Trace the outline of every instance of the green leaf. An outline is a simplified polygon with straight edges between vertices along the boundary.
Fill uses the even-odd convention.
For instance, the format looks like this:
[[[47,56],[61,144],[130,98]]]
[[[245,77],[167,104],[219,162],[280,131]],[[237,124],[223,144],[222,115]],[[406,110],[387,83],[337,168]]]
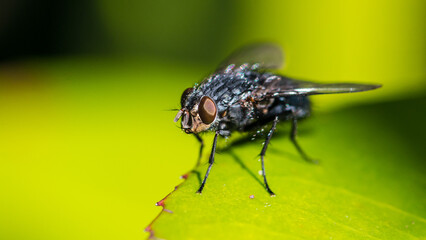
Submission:
[[[152,238],[165,239],[421,239],[426,237],[426,189],[424,156],[426,155],[424,144],[426,133],[424,126],[426,119],[423,111],[426,104],[426,98],[409,100],[354,107],[334,112],[315,115],[299,125],[298,141],[309,155],[321,161],[318,165],[307,163],[299,156],[288,138],[289,124],[281,124],[272,140],[266,155],[266,173],[272,190],[276,193],[276,197],[270,197],[264,188],[262,178],[259,172],[261,168],[258,155],[262,146],[262,141],[249,141],[242,144],[236,140],[222,143],[222,150],[216,154],[215,162],[202,195],[195,193],[208,166],[204,164],[188,175],[187,179],[159,204],[163,206],[163,210],[148,228]],[[205,141],[211,141],[211,137],[204,136]],[[204,152],[205,161],[210,149]]]

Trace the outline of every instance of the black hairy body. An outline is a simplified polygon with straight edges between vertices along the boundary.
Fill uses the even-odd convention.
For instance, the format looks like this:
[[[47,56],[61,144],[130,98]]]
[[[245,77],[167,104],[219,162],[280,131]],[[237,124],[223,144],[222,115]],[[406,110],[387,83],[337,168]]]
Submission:
[[[216,104],[218,112],[217,120],[207,129],[213,131],[217,130],[221,136],[229,136],[233,130],[242,131],[249,131],[257,127],[260,127],[274,120],[277,115],[280,120],[288,120],[294,117],[298,119],[309,116],[310,112],[310,102],[307,96],[298,95],[290,96],[279,96],[275,98],[270,98],[264,99],[260,98],[256,99],[262,93],[270,90],[266,88],[268,82],[279,83],[280,86],[293,86],[294,82],[292,79],[268,72],[260,71],[252,68],[252,66],[245,65],[235,68],[232,64],[222,73],[217,73],[212,75],[195,88],[192,94],[188,96],[186,108],[192,109],[201,96],[207,96],[214,100]]]
[[[272,69],[279,69],[283,63],[283,53],[279,46],[272,44],[262,44],[258,45],[251,45],[236,52],[232,55],[211,75],[199,84],[185,90],[181,97],[181,108],[175,118],[175,122],[182,118],[181,126],[185,133],[194,135],[201,144],[197,166],[200,162],[204,142],[198,134],[207,131],[214,131],[215,135],[209,161],[209,166],[203,181],[197,192],[201,194],[213,164],[218,136],[226,137],[231,135],[232,131],[250,132],[271,123],[271,125],[260,154],[262,166],[262,173],[266,189],[269,194],[274,195],[267,182],[264,163],[264,157],[269,143],[278,123],[282,121],[291,121],[290,139],[302,157],[308,162],[313,163],[317,162],[307,156],[296,140],[297,126],[298,120],[309,116],[311,111],[311,106],[308,96],[320,94],[349,93],[372,90],[380,87],[380,85],[348,83],[338,83],[324,84],[294,79],[269,72]]]

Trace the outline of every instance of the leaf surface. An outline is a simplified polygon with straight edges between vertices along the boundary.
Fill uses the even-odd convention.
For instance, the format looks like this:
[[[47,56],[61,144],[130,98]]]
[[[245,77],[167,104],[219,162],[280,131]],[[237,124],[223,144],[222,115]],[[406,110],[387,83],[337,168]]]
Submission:
[[[288,138],[289,124],[281,124],[273,138],[266,154],[266,173],[272,190],[276,193],[276,197],[270,197],[264,188],[262,177],[259,172],[261,168],[258,155],[262,146],[262,141],[241,141],[233,139],[221,144],[221,148],[216,155],[215,162],[202,195],[195,193],[207,169],[207,164],[203,164],[188,175],[187,179],[178,188],[158,204],[163,206],[163,210],[148,228],[151,233],[151,238],[164,239],[424,239],[426,235],[426,211],[424,147],[426,133],[423,125],[426,119],[420,112],[426,105],[425,97],[409,100],[354,107],[334,112],[315,115],[300,124],[298,140],[307,153],[321,162],[317,165],[306,163],[298,154]],[[204,136],[205,141],[211,141],[211,136]],[[210,149],[203,152],[206,160]]]

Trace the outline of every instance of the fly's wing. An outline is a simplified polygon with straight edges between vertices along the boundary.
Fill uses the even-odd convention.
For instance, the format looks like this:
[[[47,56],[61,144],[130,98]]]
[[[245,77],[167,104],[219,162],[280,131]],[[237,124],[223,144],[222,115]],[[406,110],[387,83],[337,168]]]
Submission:
[[[376,89],[382,86],[381,85],[367,84],[345,83],[341,83],[323,84],[306,81],[298,80],[280,76],[274,76],[267,79],[264,83],[261,88],[257,89],[253,92],[255,100],[285,96],[300,95],[313,95],[324,94],[345,93],[349,93],[366,91]]]
[[[233,53],[224,61],[220,64],[216,72],[221,72],[226,71],[231,64],[235,64],[235,67],[239,67],[244,64],[248,64],[253,67],[257,69],[278,69],[282,67],[284,59],[283,54],[281,47],[275,44],[271,43],[260,43],[246,46],[238,50]]]

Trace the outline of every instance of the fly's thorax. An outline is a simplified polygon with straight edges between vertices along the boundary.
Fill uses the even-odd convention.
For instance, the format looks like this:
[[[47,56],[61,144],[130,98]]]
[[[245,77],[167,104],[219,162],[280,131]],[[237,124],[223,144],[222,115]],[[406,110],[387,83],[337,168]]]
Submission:
[[[243,102],[251,93],[251,91],[257,88],[259,78],[263,75],[257,72],[245,69],[241,69],[237,71],[231,71],[227,73],[223,73],[213,74],[199,85],[185,90],[182,95],[181,100],[182,109],[181,114],[176,117],[178,120],[182,115],[182,128],[187,133],[197,133],[208,130],[219,129],[219,122],[229,122],[231,126],[243,124],[247,121],[248,116],[244,116],[249,112],[246,105],[247,103]]]

